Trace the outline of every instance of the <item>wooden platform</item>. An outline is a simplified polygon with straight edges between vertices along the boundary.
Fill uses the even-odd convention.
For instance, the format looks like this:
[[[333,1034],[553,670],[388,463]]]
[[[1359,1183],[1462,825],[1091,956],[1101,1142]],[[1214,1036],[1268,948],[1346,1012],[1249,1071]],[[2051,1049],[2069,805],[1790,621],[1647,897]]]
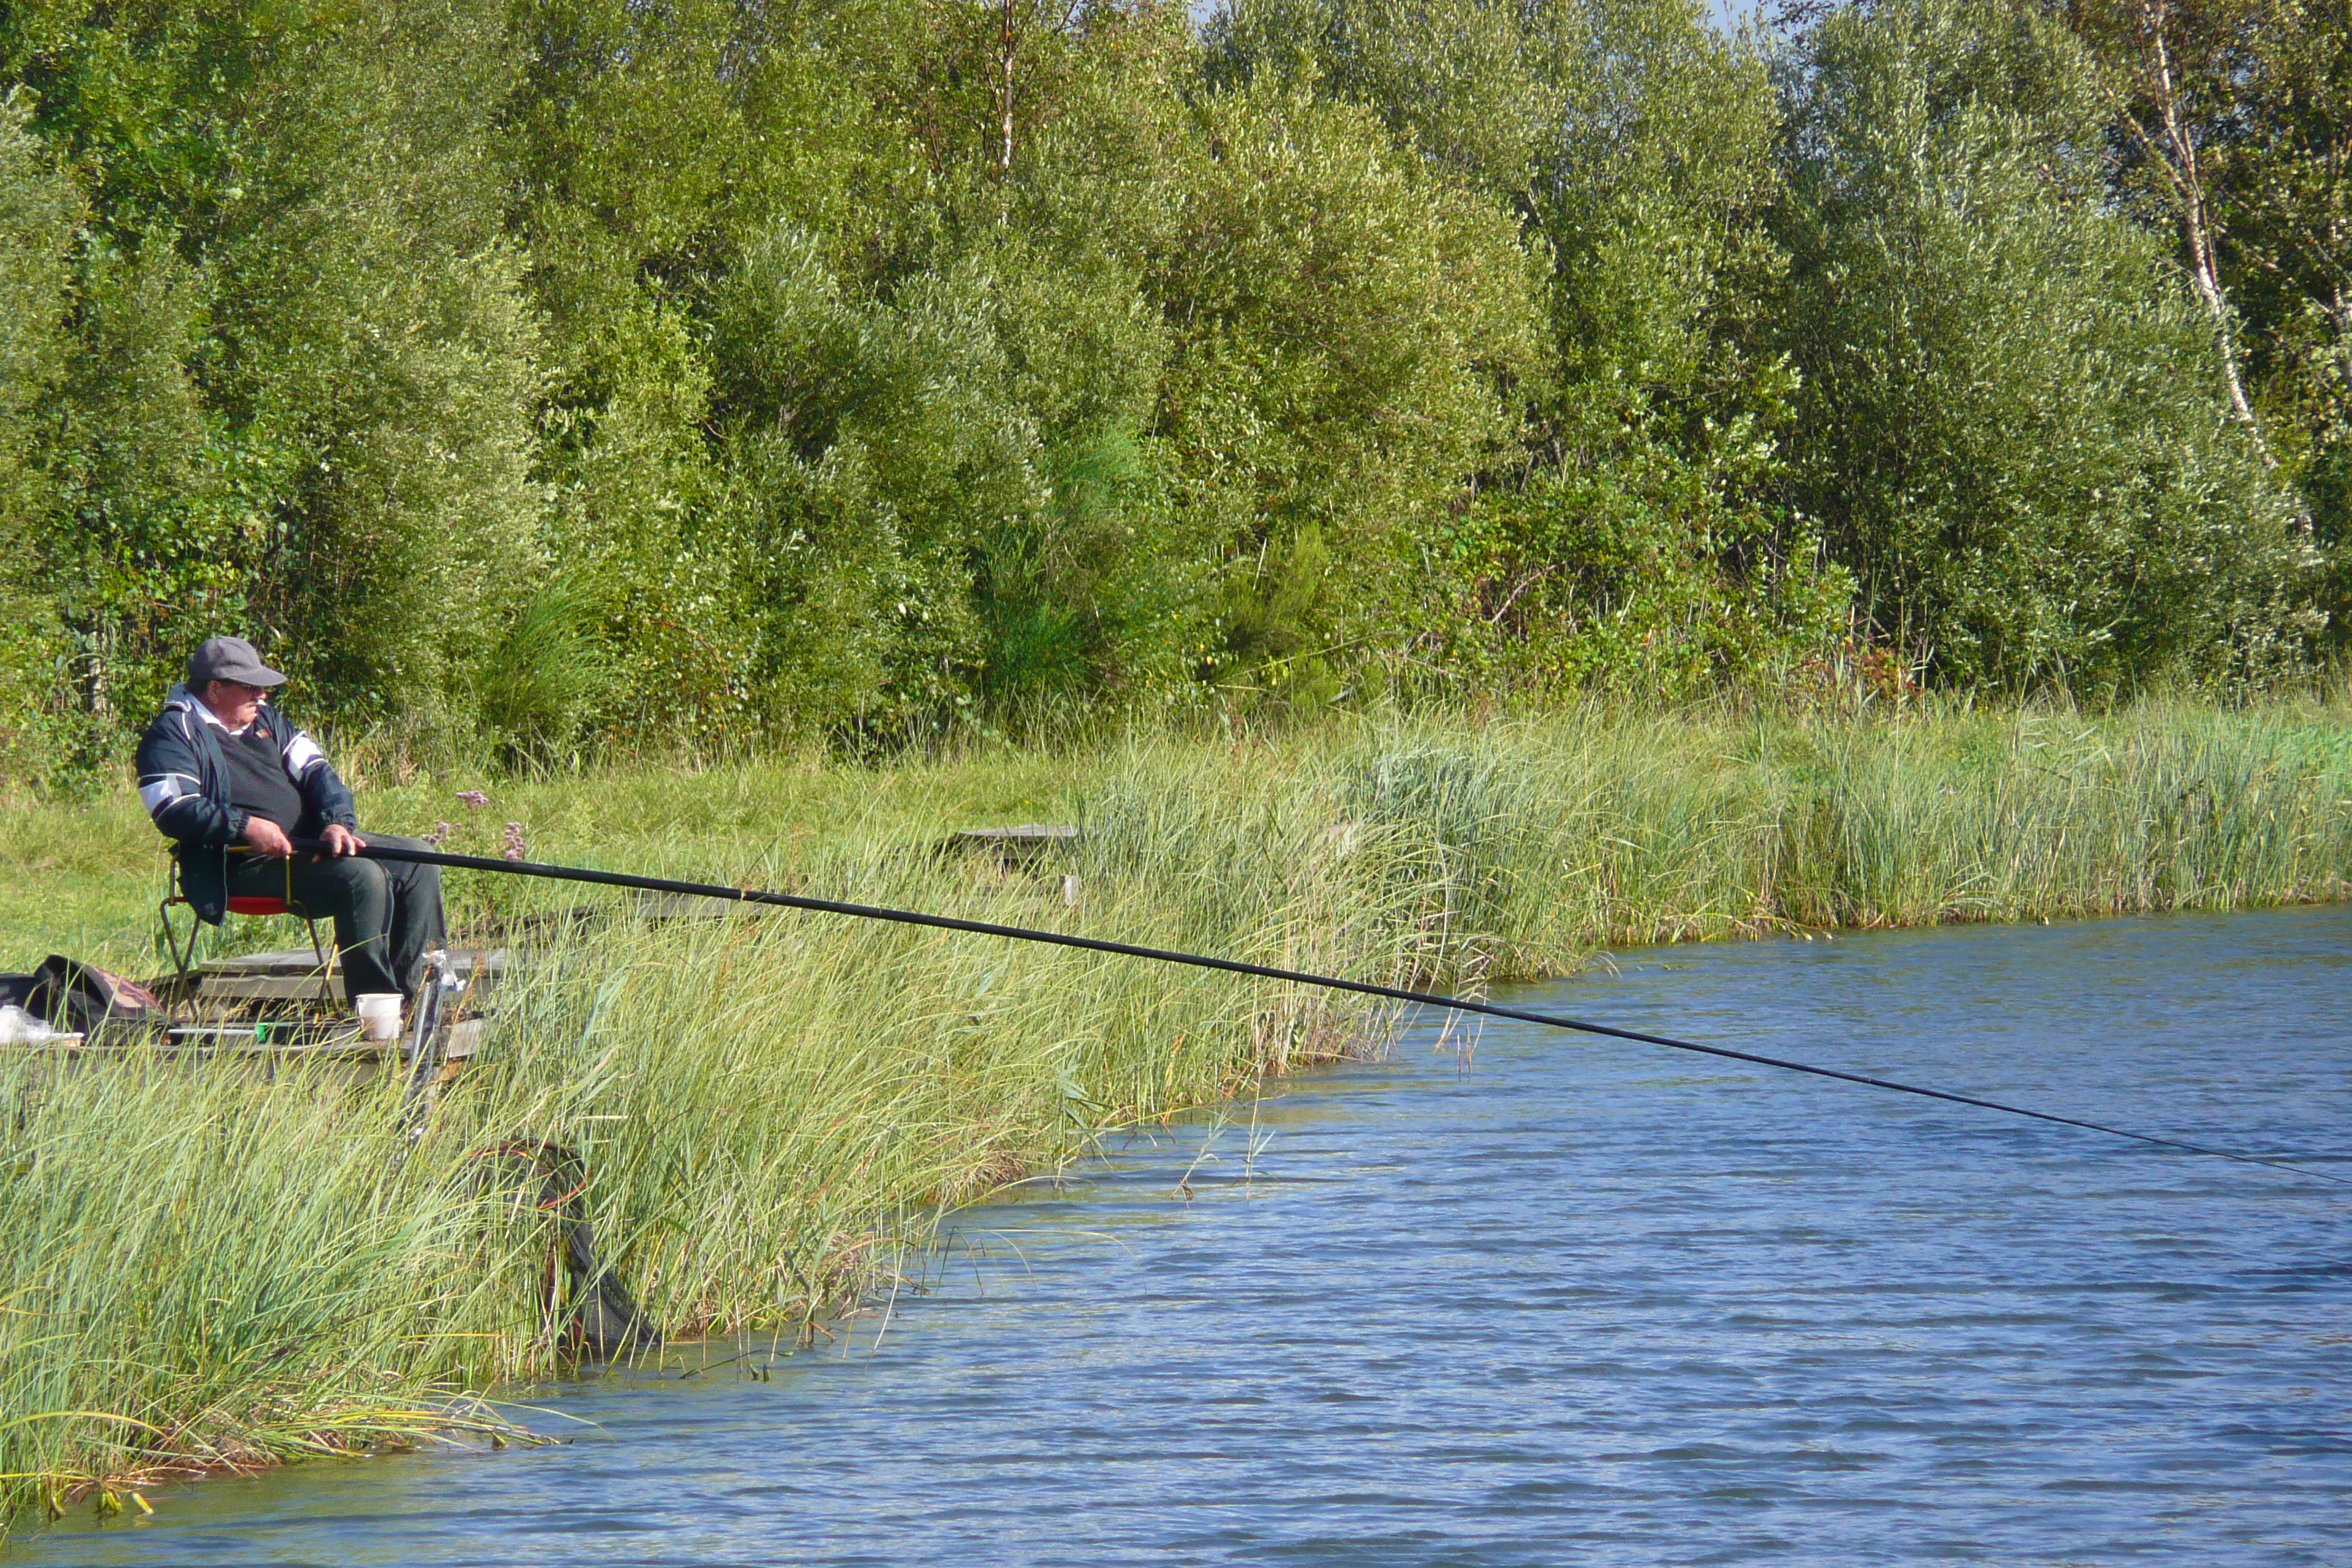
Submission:
[[[415,1044],[406,1037],[381,1041],[363,1038],[355,1021],[293,1022],[268,1020],[257,1023],[178,1025],[159,1037],[150,1034],[103,1035],[94,1041],[70,1034],[0,1048],[35,1059],[31,1079],[20,1080],[36,1089],[60,1073],[110,1060],[142,1060],[163,1066],[226,1068],[252,1081],[266,1083],[299,1070],[310,1082],[359,1089],[388,1074],[408,1075]],[[433,1093],[459,1076],[480,1049],[486,1026],[480,1018],[454,1022],[442,1043],[428,1088]]]
[[[1009,867],[1027,867],[1070,851],[1083,840],[1083,830],[1074,826],[1031,824],[992,828],[964,830],[952,835],[949,842],[960,847],[991,854]]]
[[[322,973],[318,954],[307,947],[215,959],[149,984],[165,1008],[162,1016],[121,1014],[88,1034],[54,1034],[0,1047],[19,1066],[9,1077],[20,1089],[36,1094],[61,1076],[114,1061],[145,1073],[151,1068],[228,1072],[239,1079],[265,1084],[294,1073],[306,1084],[357,1089],[393,1075],[409,1082],[404,1113],[432,1103],[441,1089],[460,1076],[481,1047],[487,1026],[481,1015],[512,963],[508,949],[454,949],[448,964],[466,984],[442,993],[436,1023],[420,1047],[412,1016],[394,1039],[368,1039],[344,1001],[342,983],[331,956]]]
[[[313,1003],[341,1008],[347,1001],[340,971],[331,952],[325,975],[320,974],[316,956],[307,946],[207,961],[195,966],[194,989],[181,994],[175,980],[158,984],[159,994],[166,988],[177,994],[171,999],[205,1013],[226,1007],[239,1008]],[[471,989],[476,997],[494,987],[512,964],[510,951],[503,948],[484,952],[462,950],[451,952],[452,966],[476,983]]]

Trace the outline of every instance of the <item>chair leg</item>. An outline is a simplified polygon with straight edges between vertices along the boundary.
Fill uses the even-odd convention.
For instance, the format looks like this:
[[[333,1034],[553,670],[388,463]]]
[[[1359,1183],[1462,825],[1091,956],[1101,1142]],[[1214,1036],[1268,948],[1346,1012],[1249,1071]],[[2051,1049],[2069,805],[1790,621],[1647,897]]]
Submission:
[[[168,898],[158,904],[159,919],[177,978],[184,983],[189,978],[194,948],[194,932],[191,931],[187,954],[184,956],[170,915],[171,901]]]
[[[200,983],[194,968],[202,923],[191,909],[191,921],[184,951],[170,912],[175,903],[185,906],[185,900],[168,893],[158,905],[158,917],[168,952],[173,964],[174,977],[170,989],[172,999],[166,1008],[166,1021],[197,1022],[200,1017],[195,1003]]]
[[[313,952],[320,984],[320,1001],[322,1005],[331,1005],[332,1002],[332,983],[328,972],[328,964],[315,919],[310,916],[306,910],[301,911]]]

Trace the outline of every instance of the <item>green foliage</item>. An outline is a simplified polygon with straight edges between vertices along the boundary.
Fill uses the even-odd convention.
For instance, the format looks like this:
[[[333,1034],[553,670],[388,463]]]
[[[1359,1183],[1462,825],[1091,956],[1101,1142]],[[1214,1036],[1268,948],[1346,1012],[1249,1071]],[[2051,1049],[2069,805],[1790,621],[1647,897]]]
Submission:
[[[1790,87],[1792,186],[1784,227],[1796,261],[1782,321],[1805,383],[1793,453],[1799,503],[1828,521],[1832,549],[1855,566],[1865,616],[1950,681],[2021,688],[2053,679],[2099,691],[2175,668],[2200,679],[2265,672],[2294,658],[2307,631],[2311,559],[2242,428],[2229,424],[2209,324],[2164,263],[2158,243],[2097,202],[2096,124],[2070,88],[2083,70],[2068,37],[2007,12],[1991,26],[1964,0],[1910,0],[1823,21]],[[2001,87],[2015,73],[2045,85],[2038,96]]]
[[[1748,350],[1780,258],[1761,221],[1779,184],[1772,159],[1775,111],[1761,62],[1747,46],[1727,43],[1683,0],[1560,0],[1528,7],[1472,4],[1414,9],[1343,0],[1240,0],[1212,32],[1213,68],[1226,76],[1276,76],[1367,104],[1434,167],[1455,173],[1516,211],[1529,261],[1549,275],[1538,300],[1550,319],[1538,352],[1512,365],[1510,385],[1524,425],[1509,450],[1486,453],[1475,491],[1412,534],[1431,592],[1402,619],[1417,665],[1485,682],[1604,685],[1685,693],[1723,679],[1755,679],[1824,640],[1846,587],[1842,573],[1818,571],[1813,538],[1773,497],[1775,435],[1788,410],[1789,375],[1775,356]]]
[[[1158,259],[1152,286],[1165,314],[1186,324],[1163,392],[1160,424],[1176,468],[1176,503],[1192,536],[1220,545],[1226,560],[1213,672],[1278,662],[1286,679],[1303,675],[1413,600],[1403,546],[1451,507],[1514,433],[1505,391],[1540,353],[1530,273],[1501,210],[1435,180],[1393,148],[1363,111],[1263,82],[1206,98],[1197,110],[1201,137],[1171,248]]]
[[[68,249],[81,216],[79,194],[53,155],[25,128],[31,110],[20,88],[0,103],[0,518],[8,545],[22,548],[43,499],[35,440],[37,415],[64,375],[67,351],[64,323]]]
[[[1945,681],[2130,683],[2174,668],[2239,679],[2291,670],[2339,599],[2345,518],[2343,42],[2320,8],[2272,0],[2221,95],[2232,132],[2213,188],[2264,445],[2210,420],[2212,366],[2097,94],[2042,12],[1913,3],[1827,9],[1779,49],[1719,35],[1696,0],[1230,0],[1200,30],[1176,4],[834,0],[792,8],[596,0],[332,0],[319,5],[37,0],[1,10],[0,510],[7,549],[5,767],[55,782],[105,766],[203,635],[244,631],[296,675],[305,714],[386,728],[425,754],[483,744],[516,759],[815,738],[866,749],[955,723],[1054,725],[1082,716],[1410,692],[1765,686],[1824,654],[1855,591],[1875,635],[1911,639]]]
[[[564,585],[601,622],[608,681],[596,697],[588,723],[607,741],[648,731],[738,742],[749,731],[751,644],[742,623],[735,563],[722,541],[700,525],[725,489],[701,430],[710,407],[712,371],[689,316],[656,298],[575,329],[564,348],[570,366],[551,379],[541,413],[536,474],[550,499],[549,529]]]
[[[79,195],[56,158],[26,129],[30,108],[18,89],[0,102],[0,690],[12,694],[0,708],[0,762],[42,775],[61,772],[79,726],[56,700],[58,672],[70,648],[35,563],[54,495],[43,461],[42,419],[66,374],[70,341],[65,330],[69,249],[81,216]]]
[[[41,93],[35,124],[83,171],[95,201],[75,252],[71,353],[46,457],[53,502],[36,540],[39,570],[85,664],[86,704],[135,725],[195,639],[221,629],[246,630],[318,689],[319,706],[351,717],[435,716],[460,691],[467,652],[521,600],[541,556],[539,506],[528,487],[536,332],[504,228],[506,188],[494,125],[507,78],[502,6],[383,4],[243,14],[163,1],[129,13],[56,5],[13,10],[0,55]]]
[[[1681,0],[1590,0],[1541,12],[1540,51],[1568,105],[1536,188],[1535,211],[1557,261],[1556,331],[1562,359],[1557,389],[1539,407],[1538,461],[1505,510],[1508,547],[1486,600],[1538,658],[1576,681],[1689,694],[1726,679],[1761,683],[1825,645],[1842,619],[1851,584],[1843,569],[1821,562],[1815,532],[1781,499],[1780,442],[1790,417],[1795,379],[1763,328],[1784,259],[1764,220],[1781,186],[1772,153],[1779,122],[1762,61],[1748,43],[1723,39]]]
[[[2233,302],[2248,325],[2250,363],[2270,441],[2296,483],[2318,544],[2329,556],[2329,580],[2319,605],[2330,616],[2328,643],[2339,654],[2352,637],[2352,26],[2327,0],[2272,0],[2260,7],[2228,82],[2229,132],[2219,143],[2226,157],[2216,182],[2223,260]]]
[[[1568,109],[1567,94],[1539,38],[1554,5],[1524,8],[1476,0],[1441,0],[1435,5],[1405,5],[1394,0],[1234,0],[1210,18],[1210,79],[1227,82],[1265,76],[1306,81],[1378,112],[1402,144],[1475,185],[1517,197],[1540,177]]]
[[[215,329],[226,363],[213,384],[247,440],[268,442],[279,480],[258,523],[265,531],[253,612],[288,631],[289,658],[353,716],[433,715],[461,689],[467,651],[523,601],[543,556],[539,505],[528,484],[537,328],[521,288],[521,258],[503,238],[502,163],[495,155],[496,108],[512,71],[502,48],[503,8],[401,0],[286,48],[255,115],[274,156],[257,159],[247,178],[276,198],[260,220],[220,247]]]

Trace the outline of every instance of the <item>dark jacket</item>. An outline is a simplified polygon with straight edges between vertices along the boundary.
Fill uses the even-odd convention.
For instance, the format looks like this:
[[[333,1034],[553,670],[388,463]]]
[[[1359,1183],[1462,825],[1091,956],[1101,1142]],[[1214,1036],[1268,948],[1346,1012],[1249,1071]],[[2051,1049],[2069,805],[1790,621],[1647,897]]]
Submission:
[[[183,892],[200,919],[217,925],[225,916],[230,847],[243,837],[248,814],[230,805],[228,779],[215,725],[198,710],[196,698],[176,684],[168,694],[163,710],[146,730],[135,753],[142,797],[160,830],[175,842]],[[263,705],[255,721],[277,742],[284,769],[304,802],[305,824],[316,832],[331,825],[357,827],[352,796],[317,745],[273,707]]]

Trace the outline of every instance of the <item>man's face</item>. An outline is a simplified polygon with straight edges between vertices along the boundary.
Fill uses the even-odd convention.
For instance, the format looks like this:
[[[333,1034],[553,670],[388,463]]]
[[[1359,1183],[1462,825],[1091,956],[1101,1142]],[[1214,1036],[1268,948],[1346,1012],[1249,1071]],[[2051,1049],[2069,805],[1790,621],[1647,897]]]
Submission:
[[[230,730],[241,730],[255,721],[267,689],[228,680],[209,681],[199,695],[215,715]]]

